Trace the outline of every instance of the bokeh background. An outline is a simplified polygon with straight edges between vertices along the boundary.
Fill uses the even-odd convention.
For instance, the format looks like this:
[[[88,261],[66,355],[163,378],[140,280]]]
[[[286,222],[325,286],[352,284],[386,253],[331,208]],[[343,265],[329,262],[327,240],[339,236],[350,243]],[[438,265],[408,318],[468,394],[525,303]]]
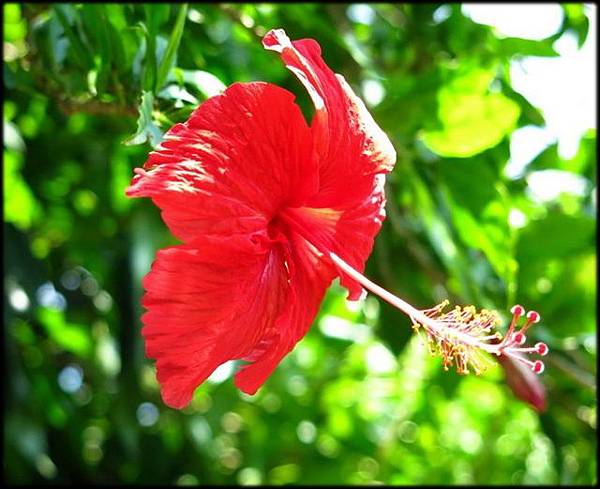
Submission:
[[[161,4],[4,4],[4,330],[4,478],[11,483],[308,484],[312,483],[459,484],[591,484],[596,482],[596,113],[596,8],[580,4],[513,5],[271,4]],[[367,275],[419,307],[427,308],[448,297],[454,302],[506,311],[516,302],[541,313],[542,322],[531,330],[531,340],[549,344],[545,373],[535,380],[522,379],[521,401],[508,384],[519,379],[498,365],[479,377],[446,373],[412,332],[407,318],[375,297],[351,305],[338,285],[332,286],[312,329],[254,397],[241,394],[230,380],[235,366],[226,363],[196,393],[192,404],[181,412],[162,404],[152,362],[144,357],[140,326],[141,281],[158,249],[175,243],[150,201],[126,199],[124,192],[134,169],[172,123],[185,120],[196,105],[235,81],[266,80],[293,91],[309,117],[312,109],[301,85],[259,41],[273,27],[284,27],[291,38],[312,37],[321,44],[326,61],[360,93],[397,150],[398,162],[387,183],[388,215],[367,268]],[[532,393],[544,386],[546,410],[532,407]]]

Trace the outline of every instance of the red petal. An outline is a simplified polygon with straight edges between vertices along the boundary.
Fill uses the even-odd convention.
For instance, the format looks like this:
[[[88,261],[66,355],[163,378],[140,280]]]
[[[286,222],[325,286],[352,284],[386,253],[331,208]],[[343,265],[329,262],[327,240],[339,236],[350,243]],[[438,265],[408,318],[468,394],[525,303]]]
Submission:
[[[383,178],[373,180],[373,190],[368,198],[354,206],[345,208],[325,208],[303,207],[285,210],[283,215],[286,220],[292,223],[308,240],[316,245],[321,251],[328,250],[341,256],[357,270],[362,271],[372,250],[374,238],[379,231],[385,218]],[[363,294],[362,286],[339,270],[341,284],[349,290],[349,300],[358,300]]]
[[[266,333],[272,332],[283,311],[289,289],[281,247],[273,247],[269,251],[247,238],[213,240],[205,239],[195,248],[185,245],[160,250],[151,270],[142,283],[147,291],[142,302],[147,311],[142,318],[147,357],[157,359],[157,375],[165,403],[173,407],[180,408],[188,404],[195,389],[221,364],[229,360],[243,358],[249,354]]]
[[[261,82],[233,84],[222,94],[209,99],[197,108],[186,123],[175,125],[168,133],[157,151],[151,153],[145,165],[146,170],[139,170],[127,192],[128,196],[149,196],[162,210],[163,218],[173,233],[184,241],[189,241],[198,236],[248,234],[265,229],[269,221],[280,207],[287,205],[299,205],[318,189],[317,163],[314,157],[310,131],[291,93],[274,85]]]
[[[320,178],[319,199],[312,203],[316,207],[328,207],[363,198],[372,191],[372,183],[368,177],[380,173],[386,173],[392,170],[396,157],[394,149],[386,135],[376,124],[361,100],[357,97],[341,75],[335,73],[327,66],[322,58],[319,44],[310,38],[291,42],[283,29],[275,29],[268,32],[263,39],[264,48],[278,52],[288,68],[295,74],[307,89],[315,106],[316,114],[312,124],[317,152],[320,157]]]
[[[254,394],[267,378],[285,355],[291,351],[298,341],[304,337],[317,314],[327,288],[335,276],[335,269],[321,260],[321,254],[300,236],[292,231],[288,235],[288,243],[285,247],[286,264],[289,272],[290,293],[286,301],[283,313],[277,320],[272,331],[264,335],[261,342],[246,356],[245,360],[251,360],[255,363],[245,366],[236,374],[235,383],[243,391],[249,394]]]
[[[307,89],[315,105],[316,113],[312,126],[317,152],[319,156],[319,192],[299,208],[286,211],[288,219],[304,230],[303,235],[318,246],[323,252],[332,251],[342,257],[356,269],[361,272],[373,246],[373,241],[385,217],[384,203],[383,175],[393,168],[396,156],[390,141],[374,121],[361,100],[355,95],[342,76],[334,74],[322,59],[319,45],[312,38],[291,42],[282,29],[269,31],[263,40],[264,48],[278,52],[288,68],[295,74]],[[350,299],[356,299],[361,296],[362,288],[357,282],[342,274],[342,284],[350,289]]]
[[[198,248],[184,245],[160,250],[151,270],[142,283],[147,291],[142,302],[147,311],[142,317],[147,356],[157,360],[157,374],[164,403],[180,409],[188,404],[195,390],[222,363],[235,359],[250,361],[236,376],[236,385],[246,393],[254,394],[282,359],[307,332],[317,313],[324,294],[335,274],[331,267],[320,262],[317,251],[297,234],[291,233],[287,244],[276,244],[268,249],[248,238],[214,239],[208,238],[196,243]]]

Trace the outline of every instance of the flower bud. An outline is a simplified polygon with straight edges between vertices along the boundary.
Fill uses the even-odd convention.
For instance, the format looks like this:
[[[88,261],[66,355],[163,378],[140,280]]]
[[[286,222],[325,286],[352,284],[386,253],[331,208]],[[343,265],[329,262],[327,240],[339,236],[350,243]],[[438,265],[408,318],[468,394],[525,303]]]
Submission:
[[[543,412],[546,407],[546,396],[545,389],[538,376],[525,364],[511,357],[502,355],[498,360],[505,372],[505,379],[507,384],[517,398],[532,406],[539,412]]]

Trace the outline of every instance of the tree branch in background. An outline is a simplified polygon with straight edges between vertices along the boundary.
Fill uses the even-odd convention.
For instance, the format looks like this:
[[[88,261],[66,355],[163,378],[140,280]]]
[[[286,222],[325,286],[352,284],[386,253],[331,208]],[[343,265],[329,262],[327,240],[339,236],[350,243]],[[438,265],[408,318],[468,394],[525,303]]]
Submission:
[[[103,102],[95,98],[83,99],[79,99],[69,96],[58,89],[54,87],[54,82],[44,75],[43,71],[36,71],[31,73],[32,79],[37,90],[42,94],[54,100],[57,106],[64,114],[69,115],[82,112],[92,115],[117,115],[122,116],[137,117],[138,113],[137,107],[133,105],[121,105],[114,102]],[[33,69],[33,62],[31,66]]]
[[[53,97],[60,110],[67,115],[70,115],[82,112],[93,115],[115,115],[137,117],[138,113],[135,107],[114,105],[114,103],[105,103],[94,99],[84,102],[80,102],[64,99],[57,99]]]

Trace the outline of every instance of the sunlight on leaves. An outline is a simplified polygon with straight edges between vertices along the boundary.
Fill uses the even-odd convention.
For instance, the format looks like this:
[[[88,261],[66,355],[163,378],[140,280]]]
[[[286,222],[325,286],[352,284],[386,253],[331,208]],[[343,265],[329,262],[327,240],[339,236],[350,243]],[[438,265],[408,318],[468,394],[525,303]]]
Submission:
[[[465,158],[470,157],[496,145],[513,129],[520,114],[520,107],[501,93],[489,93],[488,87],[492,79],[492,73],[480,70],[475,70],[454,80],[441,88],[438,94],[438,117],[443,129],[424,131],[421,136],[423,141],[432,151],[442,156]]]

